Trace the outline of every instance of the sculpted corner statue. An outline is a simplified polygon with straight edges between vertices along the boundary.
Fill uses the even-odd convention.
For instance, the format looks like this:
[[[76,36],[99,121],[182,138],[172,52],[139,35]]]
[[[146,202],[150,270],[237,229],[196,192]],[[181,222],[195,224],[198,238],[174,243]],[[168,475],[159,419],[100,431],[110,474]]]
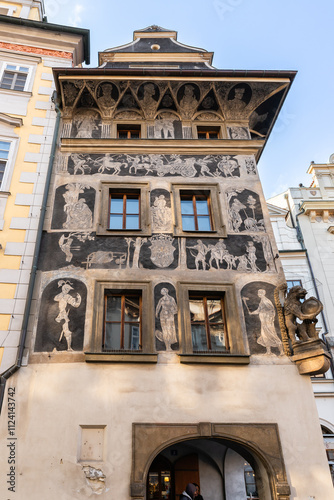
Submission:
[[[307,292],[302,286],[298,285],[291,288],[287,294],[287,288],[285,283],[279,287],[279,290],[284,292],[285,298],[284,297],[283,312],[284,324],[289,338],[293,346],[299,343],[308,341],[318,339],[318,334],[316,330],[316,324],[318,321],[316,317],[323,309],[322,303],[316,297],[311,297],[305,300]]]

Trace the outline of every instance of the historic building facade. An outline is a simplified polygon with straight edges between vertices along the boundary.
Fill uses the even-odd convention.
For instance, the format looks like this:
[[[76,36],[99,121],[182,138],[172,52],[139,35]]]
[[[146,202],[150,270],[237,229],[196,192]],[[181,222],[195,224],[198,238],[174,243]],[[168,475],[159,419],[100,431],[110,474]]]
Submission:
[[[24,352],[20,349],[20,360],[17,359],[19,346],[24,346],[22,330],[27,331],[25,308],[32,286],[32,278],[31,271],[36,253],[36,242],[46,180],[48,176],[48,168],[57,113],[51,100],[54,89],[52,70],[53,66],[70,67],[81,64],[84,60],[88,61],[88,31],[69,27],[48,24],[45,18],[43,1],[4,1],[0,1],[0,246],[0,370],[2,374],[22,362]]]
[[[332,155],[327,164],[319,164],[311,163],[308,172],[313,178],[308,188],[302,185],[289,189],[285,192],[270,199],[268,205],[271,220],[280,256],[287,282],[291,286],[299,284],[307,290],[309,295],[318,296],[324,305],[324,311],[319,317],[317,328],[319,333],[325,340],[333,358],[334,352],[334,332],[333,281],[334,221],[334,156]],[[332,361],[331,367],[324,375],[312,378],[312,383],[320,420],[324,436],[324,441],[334,480],[334,366]]]
[[[212,500],[247,500],[329,499],[333,493],[309,376],[303,374],[326,372],[330,363],[320,341],[314,339],[315,315],[322,310],[319,301],[306,302],[308,319],[298,331],[295,314],[284,315],[281,301],[300,308],[300,296],[286,297],[283,273],[256,165],[294,76],[294,72],[216,70],[212,65],[212,53],[178,43],[176,32],[153,26],[136,32],[131,43],[99,53],[99,68],[57,68],[54,73],[62,118],[53,170],[27,338],[28,363],[8,380],[3,412],[12,413],[12,398],[17,400],[16,427],[2,423],[4,437],[15,436],[20,444],[18,461],[8,473],[16,488],[16,499],[112,497],[135,500],[178,499],[187,482],[199,483],[203,497]],[[2,470],[8,470],[6,454],[1,460]]]

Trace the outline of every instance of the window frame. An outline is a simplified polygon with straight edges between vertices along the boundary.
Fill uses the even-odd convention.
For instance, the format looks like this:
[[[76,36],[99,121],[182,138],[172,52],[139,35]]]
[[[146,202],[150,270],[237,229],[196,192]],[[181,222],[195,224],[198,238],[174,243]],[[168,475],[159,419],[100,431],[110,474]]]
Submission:
[[[5,142],[10,144],[8,158],[7,158],[3,177],[0,186],[0,192],[8,192],[10,185],[12,175],[14,168],[15,160],[18,148],[19,142],[19,138],[8,137],[4,135],[0,135],[0,141]]]
[[[33,65],[29,59],[28,63],[24,58],[10,57],[6,56],[8,57],[3,58],[0,70],[0,85],[3,79],[4,73],[8,65],[16,66],[16,68],[23,66],[28,68],[27,76],[23,90],[6,89],[0,86],[0,91],[0,92],[13,93],[17,93],[17,95],[23,95],[27,92],[31,92],[33,83],[34,76],[36,69],[37,65],[39,61],[37,61]],[[13,71],[12,69],[8,71]]]
[[[128,184],[106,181],[102,181],[100,191],[101,198],[100,207],[100,211],[98,219],[96,234],[106,236],[106,235],[111,236],[120,235],[125,237],[133,235],[138,236],[149,236],[153,233],[151,231],[150,216],[149,183],[142,182],[130,183],[126,183]],[[139,217],[140,221],[140,225],[139,229],[115,229],[109,228],[110,202],[110,193],[113,191],[118,194],[122,193],[135,194],[139,194],[140,206],[140,212]]]
[[[116,123],[116,138],[122,141],[125,140],[140,140],[142,137],[142,128],[141,123],[135,122],[137,123],[129,123],[120,122]],[[118,128],[120,127],[124,127],[124,131],[127,131],[128,138],[120,138],[119,136],[119,132],[123,131]],[[139,137],[129,137],[129,133],[132,132],[136,132],[134,131],[139,132]]]
[[[204,125],[200,125],[196,124],[196,136],[198,140],[218,140],[222,138],[221,126],[219,125],[207,125],[209,124]],[[212,138],[207,135],[210,133],[217,133],[217,137]],[[199,137],[199,133],[205,133],[206,137],[205,138]],[[202,129],[204,130],[199,130]]]
[[[172,183],[172,193],[174,209],[174,236],[197,237],[200,235],[202,237],[219,238],[227,236],[226,226],[223,224],[222,205],[220,201],[220,188],[219,184],[178,184]],[[208,193],[210,200],[210,214],[212,225],[212,229],[209,231],[203,231],[199,230],[195,231],[189,230],[184,230],[182,225],[181,202],[181,192],[189,192],[189,194],[199,192]]]
[[[96,281],[94,291],[94,309],[92,327],[92,334],[90,347],[90,351],[85,353],[85,359],[89,362],[134,362],[157,363],[157,354],[154,347],[154,324],[153,309],[151,305],[153,302],[153,296],[152,283],[149,281],[124,281],[120,282],[112,281]],[[141,350],[125,350],[117,352],[103,350],[104,312],[104,300],[106,293],[134,292],[135,291],[141,292],[142,301],[142,307],[141,330],[142,328]]]
[[[189,282],[181,281],[178,285],[178,290],[179,302],[181,309],[181,328],[182,336],[181,343],[182,349],[180,353],[181,363],[236,364],[249,364],[250,357],[246,350],[242,329],[242,318],[240,314],[241,309],[237,304],[237,299],[234,285],[229,283],[202,282]],[[220,351],[202,352],[193,350],[192,340],[190,310],[189,297],[191,293],[202,295],[207,294],[224,297],[224,306],[226,331],[229,347],[229,351]]]

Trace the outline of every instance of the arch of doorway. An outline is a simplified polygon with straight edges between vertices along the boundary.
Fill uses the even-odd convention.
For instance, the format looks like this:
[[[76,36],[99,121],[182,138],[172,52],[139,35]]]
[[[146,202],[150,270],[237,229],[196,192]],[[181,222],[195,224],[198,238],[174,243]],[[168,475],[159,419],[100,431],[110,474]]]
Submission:
[[[268,493],[265,497],[266,500],[290,500],[290,488],[288,484],[277,424],[248,424],[238,423],[234,424],[220,423],[165,424],[147,423],[134,423],[132,435],[132,453],[131,496],[132,500],[145,500],[145,495],[147,475],[151,464],[155,457],[168,446],[197,438],[205,438],[217,440],[225,444],[246,458],[249,462],[254,464],[256,469],[264,469],[268,476]]]

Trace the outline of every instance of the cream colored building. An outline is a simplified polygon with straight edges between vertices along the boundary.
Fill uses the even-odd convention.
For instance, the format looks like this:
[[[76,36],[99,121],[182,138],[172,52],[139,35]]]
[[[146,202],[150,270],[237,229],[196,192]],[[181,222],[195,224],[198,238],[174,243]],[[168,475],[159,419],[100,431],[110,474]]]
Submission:
[[[302,186],[290,188],[285,192],[268,200],[268,206],[271,220],[280,256],[287,282],[290,286],[301,284],[307,291],[309,296],[318,296],[324,305],[324,312],[319,318],[318,329],[319,335],[325,339],[333,360],[334,348],[334,306],[333,302],[334,286],[334,159],[332,155],[328,163],[322,164],[311,163],[308,172],[312,177],[309,187]],[[334,366],[332,360],[331,367],[325,374],[311,379],[329,461],[331,465],[334,482]]]
[[[26,341],[26,364],[7,379],[2,410],[0,467],[6,479],[0,485],[0,496],[19,500],[92,498],[128,500],[177,500],[188,482],[199,483],[204,500],[332,500],[333,490],[309,374],[327,370],[328,359],[320,341],[311,341],[312,347],[305,352],[294,353],[280,322],[276,288],[285,280],[256,166],[296,72],[218,70],[212,64],[213,53],[180,42],[175,31],[153,26],[135,32],[132,42],[100,52],[98,68],[63,68],[53,69],[62,117],[48,200]]]
[[[36,238],[42,207],[57,114],[51,98],[55,88],[53,81],[52,68],[56,66],[69,67],[80,65],[85,60],[89,63],[89,31],[81,29],[48,24],[45,17],[43,1],[24,0],[15,2],[7,1],[0,1],[0,221],[0,370],[2,374],[22,362],[23,351],[17,347],[22,345],[27,318],[24,314],[27,299],[31,294],[33,276],[32,269],[36,247]]]

